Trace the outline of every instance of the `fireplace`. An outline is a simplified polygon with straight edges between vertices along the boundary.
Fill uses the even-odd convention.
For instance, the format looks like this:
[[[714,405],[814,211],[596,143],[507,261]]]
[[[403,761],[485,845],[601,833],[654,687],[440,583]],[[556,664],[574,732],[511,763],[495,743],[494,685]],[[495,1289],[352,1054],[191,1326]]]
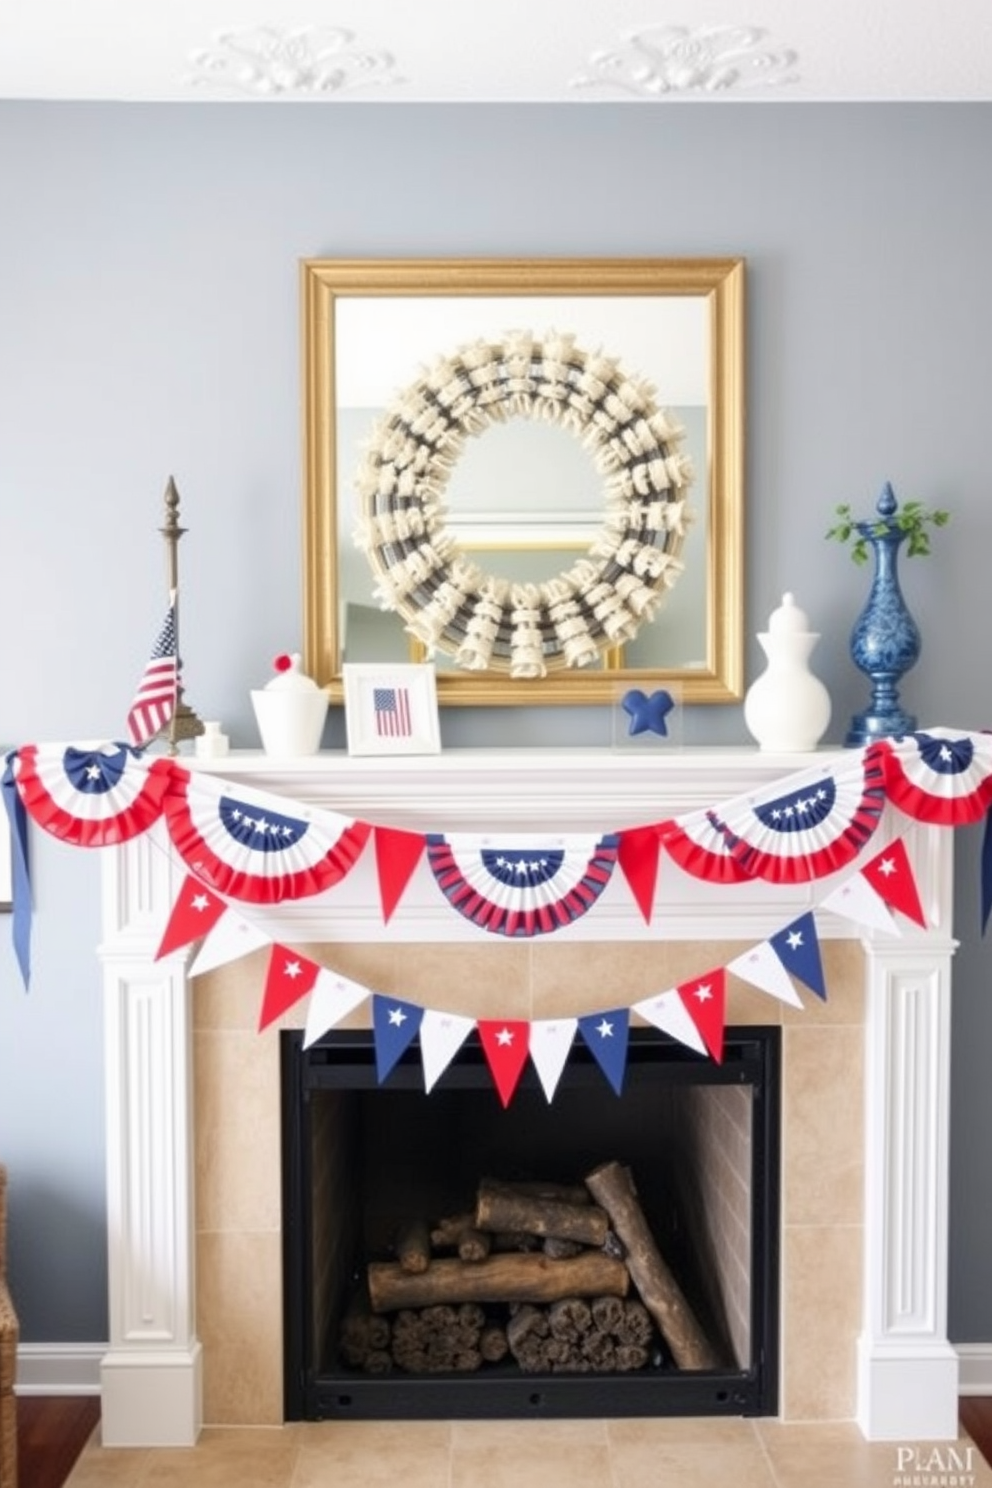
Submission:
[[[428,1097],[415,1050],[378,1086],[373,1038],[363,1031],[329,1036],[307,1049],[298,1030],[282,1033],[285,1411],[289,1419],[531,1416],[776,1414],[777,1408],[780,1028],[729,1029],[721,1065],[702,1059],[653,1029],[633,1029],[621,1097],[617,1098],[586,1049],[574,1049],[551,1104],[529,1071],[506,1110],[499,1105],[479,1042],[470,1039]],[[637,1205],[710,1358],[686,1369],[636,1294],[597,1296],[600,1287],[628,1279],[617,1236],[599,1237],[599,1207],[584,1202],[584,1175],[618,1162],[633,1176]],[[479,1188],[496,1214],[509,1211],[543,1229],[563,1215],[589,1242],[517,1233],[504,1238],[473,1226]],[[414,1293],[409,1305],[370,1312],[366,1276],[371,1262],[389,1286]],[[589,1274],[583,1294],[571,1297],[567,1264],[581,1256]],[[502,1273],[543,1291],[540,1299],[519,1302]],[[408,1269],[395,1262],[397,1235],[410,1237]],[[495,1285],[484,1307],[471,1298]]]
[[[299,1007],[261,1036],[256,1028],[267,955],[262,949],[194,980],[184,951],[156,963],[154,954],[184,871],[154,831],[104,855],[104,939],[111,1342],[102,1369],[103,1438],[111,1445],[166,1445],[193,1442],[202,1424],[274,1424],[285,1420],[280,1052],[281,1033],[304,1025]],[[870,846],[875,852],[898,831],[907,841],[931,928],[892,937],[818,914],[829,996],[794,1010],[730,977],[727,1022],[739,1030],[772,1023],[781,1031],[782,1091],[777,1414],[784,1420],[857,1420],[869,1439],[953,1438],[957,1431],[957,1355],[946,1339],[947,1165],[951,935],[951,845],[947,831],[889,819],[888,811]],[[825,897],[835,885],[703,885],[664,861],[651,923],[646,925],[623,881],[613,879],[592,912],[567,929],[528,943],[487,935],[453,913],[422,864],[389,923],[384,922],[370,854],[329,894],[252,917],[258,929],[372,989],[469,1016],[556,1017],[597,1011],[611,985],[628,1005],[728,961]],[[191,765],[374,822],[420,830],[602,831],[682,813],[776,782],[811,759],[716,749],[656,755],[616,751],[452,751],[438,757],[361,761],[332,753],[282,766],[255,753]],[[357,1011],[340,1030],[361,1033],[368,1023]]]

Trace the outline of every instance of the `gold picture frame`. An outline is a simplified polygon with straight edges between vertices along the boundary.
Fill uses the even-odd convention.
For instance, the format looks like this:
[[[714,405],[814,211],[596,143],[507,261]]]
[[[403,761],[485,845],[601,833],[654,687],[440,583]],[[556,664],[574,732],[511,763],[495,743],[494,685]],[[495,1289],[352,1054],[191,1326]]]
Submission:
[[[657,390],[659,404],[696,423],[695,477],[689,494],[695,517],[690,540],[698,543],[665,605],[633,644],[608,648],[594,667],[567,667],[544,676],[514,677],[492,670],[470,671],[438,657],[436,694],[441,705],[609,704],[621,683],[678,682],[684,704],[739,702],[743,688],[744,259],[735,257],[660,259],[472,259],[394,260],[306,259],[301,264],[304,485],[304,640],[306,669],[339,702],[344,661],[418,661],[424,654],[380,601],[349,594],[357,571],[368,569],[355,538],[350,481],[358,454],[386,403],[436,358],[453,350],[452,338],[489,334],[493,325],[518,326],[522,319],[580,336],[584,344],[609,354],[620,344],[620,361]],[[665,657],[666,617],[685,585],[683,649]],[[362,655],[352,654],[363,626],[379,639]],[[543,490],[552,491],[557,477],[542,474]],[[685,398],[670,394],[685,379]]]

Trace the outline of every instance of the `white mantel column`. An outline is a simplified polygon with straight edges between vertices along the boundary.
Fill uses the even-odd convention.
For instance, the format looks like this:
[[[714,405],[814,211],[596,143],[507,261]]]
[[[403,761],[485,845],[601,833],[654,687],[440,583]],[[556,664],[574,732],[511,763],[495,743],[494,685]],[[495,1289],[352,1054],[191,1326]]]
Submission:
[[[195,1444],[202,1424],[201,1347],[195,1336],[195,1319],[190,999],[182,958],[152,959],[162,927],[162,906],[171,904],[177,885],[170,883],[170,859],[156,831],[104,855],[102,964],[104,972],[110,1342],[101,1367],[101,1438],[107,1446],[179,1446]]]
[[[951,961],[956,943],[939,926],[922,935],[909,931],[899,938],[873,937],[867,964],[866,1053],[866,1189],[863,1329],[859,1342],[858,1421],[869,1440],[947,1440],[958,1436],[959,1360],[947,1337],[949,1190],[949,1102]],[[950,832],[914,830],[921,881],[943,879],[943,893],[923,897],[929,915],[950,920]]]

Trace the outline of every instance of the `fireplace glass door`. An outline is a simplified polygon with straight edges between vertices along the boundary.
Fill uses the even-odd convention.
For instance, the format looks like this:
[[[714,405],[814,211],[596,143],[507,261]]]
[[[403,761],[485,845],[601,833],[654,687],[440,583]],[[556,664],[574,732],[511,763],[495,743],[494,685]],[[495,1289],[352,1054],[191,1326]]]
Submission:
[[[430,1093],[425,1093],[419,1049],[414,1043],[380,1086],[372,1032],[335,1032],[304,1050],[300,1031],[282,1033],[285,1418],[452,1418],[774,1414],[777,1409],[780,1034],[776,1027],[728,1028],[723,1061],[701,1058],[653,1029],[632,1029],[621,1094],[617,1095],[589,1051],[577,1040],[551,1102],[529,1064],[505,1110],[476,1037],[470,1038]]]

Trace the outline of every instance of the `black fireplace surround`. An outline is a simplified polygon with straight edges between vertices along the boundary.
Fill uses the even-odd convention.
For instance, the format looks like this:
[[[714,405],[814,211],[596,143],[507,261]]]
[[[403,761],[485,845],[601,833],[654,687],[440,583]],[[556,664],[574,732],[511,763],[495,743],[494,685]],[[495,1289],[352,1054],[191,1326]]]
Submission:
[[[472,1035],[430,1093],[425,1093],[419,1048],[415,1042],[379,1086],[372,1031],[332,1032],[305,1050],[300,1030],[281,1033],[284,1278],[284,1412],[286,1420],[775,1415],[778,1401],[780,1138],[780,1030],[775,1026],[727,1028],[722,1063],[699,1056],[654,1029],[631,1029],[623,1092],[617,1097],[590,1052],[577,1039],[551,1103],[529,1063],[507,1109],[502,1108],[478,1038]],[[612,1160],[629,1168],[656,1244],[717,1352],[718,1368],[679,1370],[658,1332],[646,1367],[628,1372],[526,1372],[516,1363],[485,1364],[471,1373],[366,1372],[344,1364],[339,1347],[342,1320],[372,1261],[389,1259],[397,1223],[419,1213],[433,1219],[469,1206],[479,1180],[580,1182],[596,1166]],[[745,1262],[746,1358],[733,1342],[695,1169],[698,1145],[680,1112],[702,1089],[743,1086],[750,1130],[746,1159],[750,1217]]]

